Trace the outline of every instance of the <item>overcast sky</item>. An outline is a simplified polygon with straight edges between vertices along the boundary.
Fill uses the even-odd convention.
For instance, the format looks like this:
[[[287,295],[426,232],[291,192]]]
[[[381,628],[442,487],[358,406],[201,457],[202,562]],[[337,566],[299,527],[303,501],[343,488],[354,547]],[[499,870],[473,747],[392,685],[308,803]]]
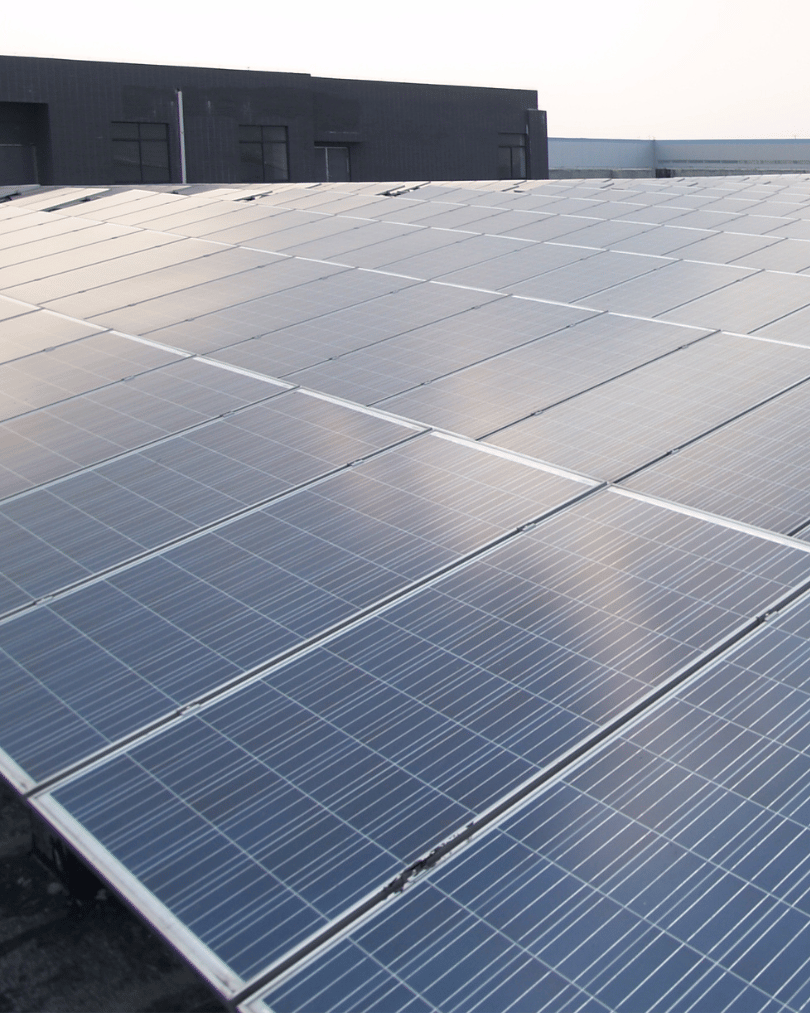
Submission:
[[[548,110],[549,135],[565,137],[690,138],[810,138],[810,2],[806,0],[563,0],[512,0],[480,3],[443,0],[343,0],[329,3],[324,0],[230,0],[223,4],[190,3],[186,0],[141,0],[133,4],[94,0],[40,0],[30,6],[14,1],[4,15],[0,46],[5,54],[304,72],[321,76],[536,89],[539,107]]]

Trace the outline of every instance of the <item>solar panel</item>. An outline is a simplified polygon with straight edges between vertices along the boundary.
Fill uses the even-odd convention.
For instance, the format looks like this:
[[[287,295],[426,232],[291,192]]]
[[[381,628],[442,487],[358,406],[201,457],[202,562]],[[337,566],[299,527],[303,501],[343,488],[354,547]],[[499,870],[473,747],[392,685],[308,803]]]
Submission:
[[[655,317],[694,299],[735,283],[750,273],[734,266],[726,266],[694,263],[690,258],[669,263],[665,262],[652,273],[648,273],[587,296],[582,300],[597,308],[643,316]],[[683,256],[693,249],[694,245],[678,252]]]
[[[73,321],[54,316],[54,328],[68,338],[68,342],[0,364],[0,390],[3,399],[2,418],[9,418],[51,404],[176,360],[176,355],[108,333],[81,338],[79,332],[85,328]],[[17,324],[22,334],[26,334],[27,315],[9,320],[9,325]]]
[[[526,300],[495,298],[464,309],[455,315],[359,349],[332,356],[313,367],[285,374],[287,380],[364,404],[370,404],[463,370],[473,363],[486,361],[508,350],[522,346],[573,322],[572,311]],[[366,308],[375,315],[378,309],[372,304]],[[420,297],[421,287],[413,295]],[[404,297],[415,290],[407,289]]]
[[[808,389],[801,385],[658,462],[628,480],[627,485],[632,488],[775,531],[790,533],[810,520],[810,503],[807,498],[807,459]]]
[[[5,257],[0,256],[0,284],[3,288],[47,277],[65,271],[70,271],[92,264],[97,264],[116,257],[124,257],[143,250],[153,250],[176,241],[172,237],[132,231],[102,224],[69,234],[70,238],[61,236],[58,240],[49,239],[23,245],[7,251]]]
[[[511,249],[507,248],[503,254],[485,262],[444,274],[442,280],[451,283],[504,291],[528,279],[595,255],[596,251],[551,242],[547,243],[520,242],[515,240]],[[507,237],[471,239],[456,245],[451,252],[460,252],[471,243],[492,243],[505,244],[511,242]]]
[[[98,333],[98,328],[80,321],[67,319],[52,313],[23,306],[18,303],[16,314],[12,303],[8,305],[10,316],[0,321],[0,362],[8,362],[57,346],[67,344]]]
[[[558,403],[690,342],[699,340],[706,332],[673,328],[651,321],[643,321],[603,314],[583,319],[588,310],[540,304],[543,312],[560,330],[540,340],[518,348],[417,389],[381,402],[381,406],[387,410],[437,426],[478,438]],[[536,444],[528,436],[523,444],[536,457]]]
[[[568,264],[520,283],[509,286],[509,290],[519,295],[565,302],[578,302],[595,292],[657,270],[666,265],[667,261],[660,258],[640,255],[632,256],[623,253],[601,252],[594,256]]]
[[[810,304],[810,277],[762,272],[751,276],[744,277],[732,287],[704,296],[665,314],[665,318],[707,327],[721,327],[726,330],[741,333],[749,333],[795,310]]]
[[[195,360],[185,359],[94,390],[0,423],[0,496],[8,496],[180,431],[278,393],[277,386]]]
[[[686,247],[679,248],[678,254],[685,259],[702,263],[729,264],[740,262],[740,266],[752,266],[744,262],[744,258],[753,252],[764,250],[780,242],[778,240],[764,236],[741,235],[737,233],[720,233],[707,238],[700,239]]]
[[[808,257],[810,247],[805,240],[779,239],[772,245],[747,255],[739,260],[739,265],[770,271],[783,271],[800,273],[810,269],[810,261]],[[773,239],[776,237],[767,237]]]
[[[170,293],[271,263],[273,259],[272,255],[239,249],[219,249],[201,240],[180,240],[166,248],[166,256],[176,257],[176,263],[164,267],[160,270],[151,272],[146,269],[137,276],[108,284],[102,283],[83,292],[49,300],[48,307],[67,315],[90,318],[120,307],[126,307]]]
[[[49,304],[60,300],[60,312],[73,311],[81,296],[71,299],[75,292],[84,294],[96,288],[103,288],[105,295],[112,288],[121,293],[138,291],[138,285],[135,279],[148,274],[152,281],[157,272],[206,256],[211,252],[200,248],[190,248],[181,241],[170,241],[171,237],[162,237],[163,241],[154,242],[148,245],[141,239],[133,243],[116,241],[95,244],[83,250],[84,256],[76,256],[76,249],[61,255],[57,264],[43,263],[41,270],[37,263],[26,272],[29,276],[28,280],[12,281],[2,289],[11,297],[37,304]],[[100,262],[105,266],[99,270]]]
[[[753,340],[718,333],[606,384],[495,434],[490,439],[495,444],[601,478],[614,480],[669,452],[810,375],[810,351],[783,345],[767,347]],[[717,384],[718,369],[725,379],[720,389]]]

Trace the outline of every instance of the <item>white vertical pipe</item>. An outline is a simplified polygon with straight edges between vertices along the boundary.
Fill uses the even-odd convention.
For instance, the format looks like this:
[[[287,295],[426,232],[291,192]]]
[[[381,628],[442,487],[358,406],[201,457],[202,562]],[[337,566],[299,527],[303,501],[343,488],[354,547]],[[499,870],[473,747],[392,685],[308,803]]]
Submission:
[[[181,183],[186,184],[187,180],[185,140],[183,101],[182,90],[176,90],[180,151]]]

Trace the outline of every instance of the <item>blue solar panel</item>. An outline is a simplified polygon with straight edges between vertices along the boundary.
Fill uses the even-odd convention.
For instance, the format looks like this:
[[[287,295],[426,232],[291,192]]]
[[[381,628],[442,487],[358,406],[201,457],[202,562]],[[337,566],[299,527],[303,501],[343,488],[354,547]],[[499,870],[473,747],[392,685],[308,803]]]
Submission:
[[[12,201],[0,210],[0,286],[28,302],[0,297],[0,383],[7,415],[0,431],[0,769],[78,850],[243,1013],[345,1010],[617,1011],[798,1010],[810,1003],[810,859],[808,604],[788,605],[810,585],[802,413],[809,358],[802,331],[810,300],[799,234],[806,231],[807,180],[751,179],[269,185],[239,204],[245,189],[176,194],[121,191],[69,207],[71,189]],[[571,470],[629,486],[605,488]]]

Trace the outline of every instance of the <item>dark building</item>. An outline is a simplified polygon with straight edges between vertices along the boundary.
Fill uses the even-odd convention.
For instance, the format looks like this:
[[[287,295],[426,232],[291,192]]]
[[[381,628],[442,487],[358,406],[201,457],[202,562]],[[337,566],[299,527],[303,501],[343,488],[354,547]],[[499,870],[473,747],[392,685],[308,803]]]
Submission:
[[[451,179],[548,178],[548,148],[545,112],[538,110],[535,91],[314,78],[306,74],[89,62],[0,55],[0,184],[53,184],[344,181]]]

